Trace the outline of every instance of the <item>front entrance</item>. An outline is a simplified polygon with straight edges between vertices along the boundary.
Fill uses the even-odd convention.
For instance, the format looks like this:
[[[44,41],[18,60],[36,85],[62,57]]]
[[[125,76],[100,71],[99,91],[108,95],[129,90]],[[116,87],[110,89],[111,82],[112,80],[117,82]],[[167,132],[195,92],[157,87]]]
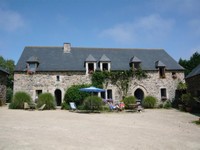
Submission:
[[[137,99],[142,101],[144,98],[144,94],[143,89],[142,91],[139,87],[134,93],[134,95],[136,98]]]
[[[56,89],[54,93],[55,94],[55,98],[57,105],[57,106],[61,106],[62,97],[62,93],[61,90],[57,89]]]

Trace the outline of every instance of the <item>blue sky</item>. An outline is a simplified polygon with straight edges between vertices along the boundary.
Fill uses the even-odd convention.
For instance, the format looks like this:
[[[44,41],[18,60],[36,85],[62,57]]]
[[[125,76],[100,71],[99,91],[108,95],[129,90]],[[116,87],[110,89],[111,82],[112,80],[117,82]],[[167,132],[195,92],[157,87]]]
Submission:
[[[141,48],[164,48],[172,57],[178,61],[180,57],[184,59],[187,59],[196,51],[200,52],[200,0],[0,0],[0,55],[7,59],[12,59],[17,62],[25,46],[62,46],[64,42],[69,42],[72,46],[79,47],[96,47]]]

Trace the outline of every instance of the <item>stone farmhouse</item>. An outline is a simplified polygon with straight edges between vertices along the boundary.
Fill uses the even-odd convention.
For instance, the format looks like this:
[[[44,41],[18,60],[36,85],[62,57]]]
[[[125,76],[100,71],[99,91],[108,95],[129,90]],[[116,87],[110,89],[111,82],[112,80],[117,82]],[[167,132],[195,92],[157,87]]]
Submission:
[[[28,92],[34,101],[40,93],[49,92],[55,96],[58,106],[62,104],[65,92],[70,86],[77,84],[87,84],[91,83],[91,75],[95,70],[104,71],[117,71],[130,70],[130,68],[137,69],[140,67],[147,73],[148,77],[141,80],[134,78],[131,81],[127,95],[132,95],[139,99],[143,99],[145,96],[150,95],[155,96],[159,101],[167,99],[172,100],[175,96],[175,91],[179,82],[184,80],[184,70],[164,49],[140,49],[118,48],[94,48],[72,47],[70,43],[64,43],[64,45],[59,47],[39,47],[35,46],[31,47],[25,47],[23,52],[16,66],[14,74],[14,92],[21,91]],[[114,101],[118,101],[122,99],[121,93],[117,87],[109,82],[107,86],[105,86],[106,92],[101,94],[104,99],[113,99]]]
[[[0,67],[0,106],[3,105],[5,105],[6,101],[6,91],[7,87],[6,89],[7,81],[7,77],[9,74],[7,71]]]

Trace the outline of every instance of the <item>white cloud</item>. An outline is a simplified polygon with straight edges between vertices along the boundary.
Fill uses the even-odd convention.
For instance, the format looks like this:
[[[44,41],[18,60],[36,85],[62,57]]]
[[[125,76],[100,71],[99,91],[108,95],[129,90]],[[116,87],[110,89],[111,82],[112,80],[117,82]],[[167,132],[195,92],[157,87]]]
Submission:
[[[109,38],[117,42],[126,43],[131,43],[135,42],[139,40],[146,41],[156,41],[166,37],[170,32],[172,29],[174,22],[172,19],[165,19],[159,16],[160,15],[153,14],[153,15],[142,17],[132,22],[128,23],[126,23],[118,24],[110,28],[103,30],[100,34],[101,37],[105,38]]]
[[[0,8],[0,30],[13,31],[14,31],[20,28],[25,26],[25,25],[24,21],[22,17],[19,13],[9,10],[4,10]]]

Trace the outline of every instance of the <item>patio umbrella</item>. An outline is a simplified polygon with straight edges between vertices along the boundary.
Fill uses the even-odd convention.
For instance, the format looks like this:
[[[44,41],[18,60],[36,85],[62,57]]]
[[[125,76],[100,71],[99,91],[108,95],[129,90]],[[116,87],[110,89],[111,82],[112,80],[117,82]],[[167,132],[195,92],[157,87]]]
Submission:
[[[93,92],[103,92],[106,90],[98,88],[91,86],[92,87],[85,88],[81,88],[80,91],[87,92],[91,92],[93,95]],[[90,102],[90,109],[92,109],[92,102]]]
[[[93,93],[94,92],[104,92],[106,90],[99,88],[97,88],[93,86],[85,88],[83,88],[80,89],[80,91],[89,92]]]

